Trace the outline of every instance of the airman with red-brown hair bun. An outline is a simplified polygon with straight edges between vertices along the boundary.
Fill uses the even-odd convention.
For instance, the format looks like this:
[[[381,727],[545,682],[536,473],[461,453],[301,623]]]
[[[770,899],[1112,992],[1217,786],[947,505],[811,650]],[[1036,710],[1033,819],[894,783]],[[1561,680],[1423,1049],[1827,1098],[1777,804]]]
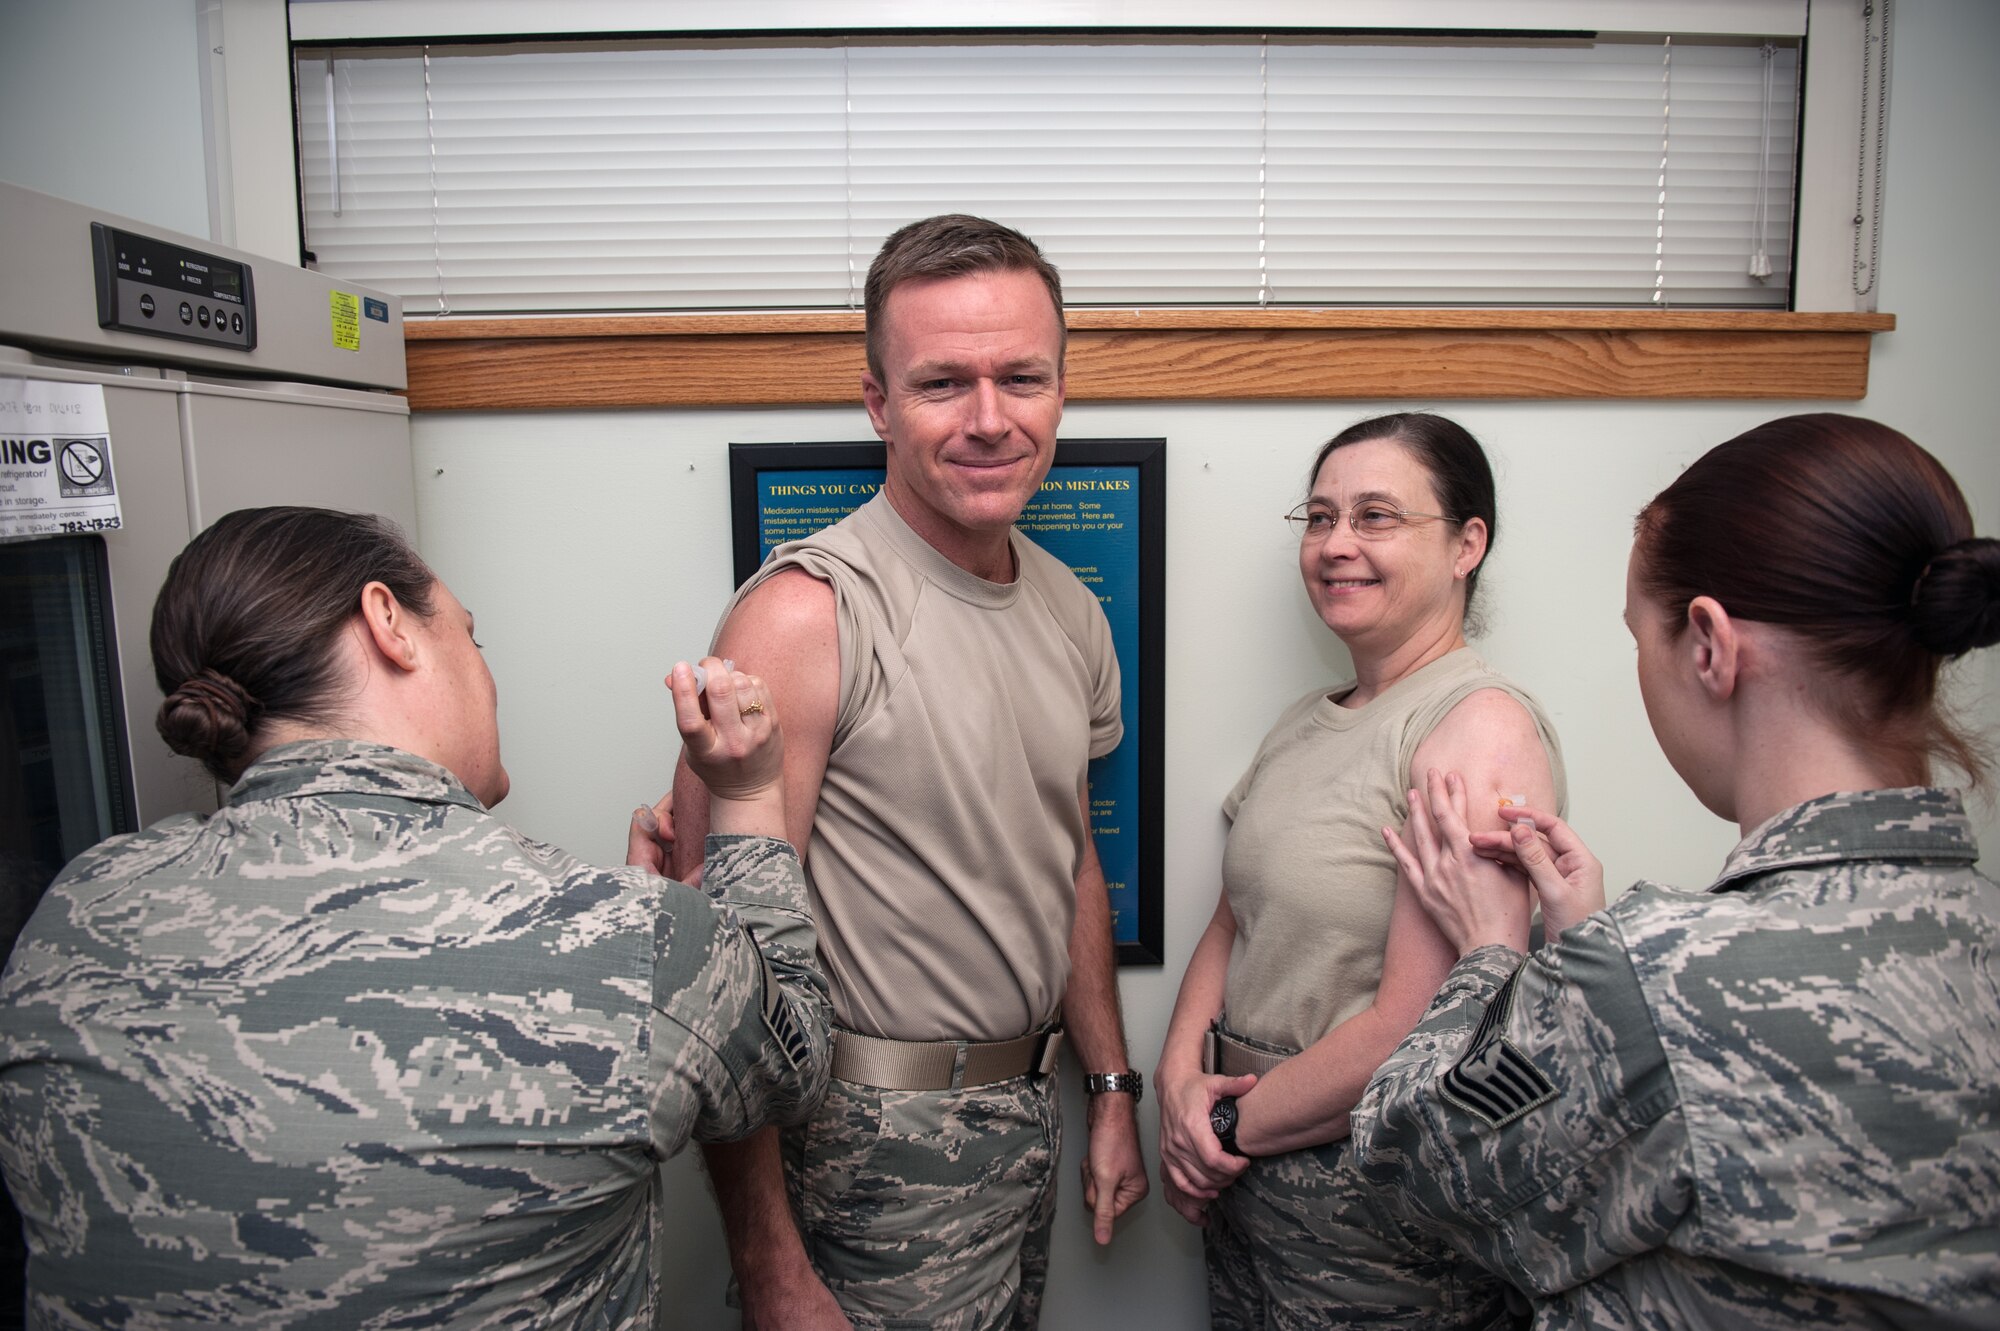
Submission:
[[[1605,907],[1602,866],[1561,818],[1530,808],[1504,833],[1468,832],[1463,779],[1436,772],[1402,833],[1384,832],[1412,891],[1459,958],[1419,1030],[1382,1064],[1352,1116],[1357,1165],[1382,1204],[1509,1282],[1533,1303],[1537,1328],[1629,1324],[1745,1327],[2000,1326],[2000,883],[1976,869],[1980,851],[1961,794],[1932,777],[1938,758],[1979,782],[1989,766],[1983,739],[1953,723],[1938,698],[1942,664],[2000,638],[2000,542],[1976,536],[1966,499],[1942,464],[1899,431],[1858,417],[1817,413],[1774,420],[1711,449],[1639,512],[1623,615],[1635,642],[1639,691],[1660,749],[1699,800],[1742,835],[1712,883],[1699,893],[1642,881]],[[1467,871],[1496,859],[1524,872],[1551,941],[1531,956],[1512,895]]]
[[[1755,428],[1704,455],[1640,512],[1636,526],[1634,577],[1678,625],[1696,596],[1712,596],[1737,619],[1786,626],[1826,669],[1821,703],[1850,722],[1852,739],[1901,765],[1912,785],[1928,780],[1929,759],[1942,756],[1977,782],[1988,767],[1982,744],[1955,725],[1938,703],[1937,686],[1942,663],[2000,640],[2000,541],[1975,536],[1968,504],[1953,478],[1933,456],[1895,429],[1861,417],[1822,413],[1781,418]]]

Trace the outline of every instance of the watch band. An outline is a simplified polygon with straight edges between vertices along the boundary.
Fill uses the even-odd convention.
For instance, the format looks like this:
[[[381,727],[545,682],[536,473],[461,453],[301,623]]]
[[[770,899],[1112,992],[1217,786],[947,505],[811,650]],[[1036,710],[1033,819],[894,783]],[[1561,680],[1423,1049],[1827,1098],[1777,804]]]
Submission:
[[[1120,1073],[1086,1073],[1084,1081],[1087,1094],[1095,1095],[1110,1092],[1121,1092],[1133,1094],[1135,1104],[1143,1098],[1143,1075],[1137,1071],[1128,1071]]]

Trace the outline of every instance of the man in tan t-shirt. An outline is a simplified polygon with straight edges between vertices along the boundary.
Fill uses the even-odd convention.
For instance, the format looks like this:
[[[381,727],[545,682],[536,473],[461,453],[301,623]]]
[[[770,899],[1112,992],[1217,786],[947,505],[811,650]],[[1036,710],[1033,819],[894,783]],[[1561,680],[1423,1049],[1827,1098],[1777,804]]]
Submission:
[[[883,492],[839,525],[777,550],[726,611],[714,649],[765,680],[783,724],[789,837],[806,857],[837,1018],[834,1084],[818,1116],[801,1129],[706,1151],[725,1222],[746,1327],[777,1331],[884,1324],[962,1331],[1037,1325],[1060,1144],[1053,1030],[1066,1027],[1092,1090],[1083,1188],[1099,1243],[1148,1188],[1135,1125],[1139,1081],[1128,1065],[1117,1001],[1108,894],[1089,836],[1086,764],[1119,742],[1118,675],[1107,626],[1093,594],[1012,526],[1050,468],[1064,397],[1064,335],[1059,278],[1026,236],[978,218],[948,215],[909,225],[890,237],[868,273],[866,408],[888,451]],[[700,848],[707,817],[703,789],[683,771],[674,790],[678,848]],[[676,870],[692,869],[692,851],[676,850]]]

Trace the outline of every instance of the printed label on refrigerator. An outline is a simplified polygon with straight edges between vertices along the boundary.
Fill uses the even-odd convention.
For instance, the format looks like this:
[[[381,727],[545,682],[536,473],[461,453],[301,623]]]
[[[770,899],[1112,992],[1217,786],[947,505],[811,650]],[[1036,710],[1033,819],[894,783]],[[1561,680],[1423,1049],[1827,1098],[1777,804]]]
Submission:
[[[333,291],[330,295],[330,311],[332,340],[335,346],[348,351],[358,351],[360,344],[360,298],[352,293]]]
[[[122,525],[102,386],[0,377],[0,539],[114,531]]]

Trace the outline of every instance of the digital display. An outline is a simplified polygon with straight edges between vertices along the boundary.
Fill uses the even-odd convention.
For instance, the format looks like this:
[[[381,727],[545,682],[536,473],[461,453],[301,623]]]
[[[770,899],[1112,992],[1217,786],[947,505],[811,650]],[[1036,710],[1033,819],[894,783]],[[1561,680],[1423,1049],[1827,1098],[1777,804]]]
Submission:
[[[238,304],[243,302],[244,265],[180,247],[167,242],[109,228],[114,263],[118,277],[168,289],[186,295],[201,296]]]

